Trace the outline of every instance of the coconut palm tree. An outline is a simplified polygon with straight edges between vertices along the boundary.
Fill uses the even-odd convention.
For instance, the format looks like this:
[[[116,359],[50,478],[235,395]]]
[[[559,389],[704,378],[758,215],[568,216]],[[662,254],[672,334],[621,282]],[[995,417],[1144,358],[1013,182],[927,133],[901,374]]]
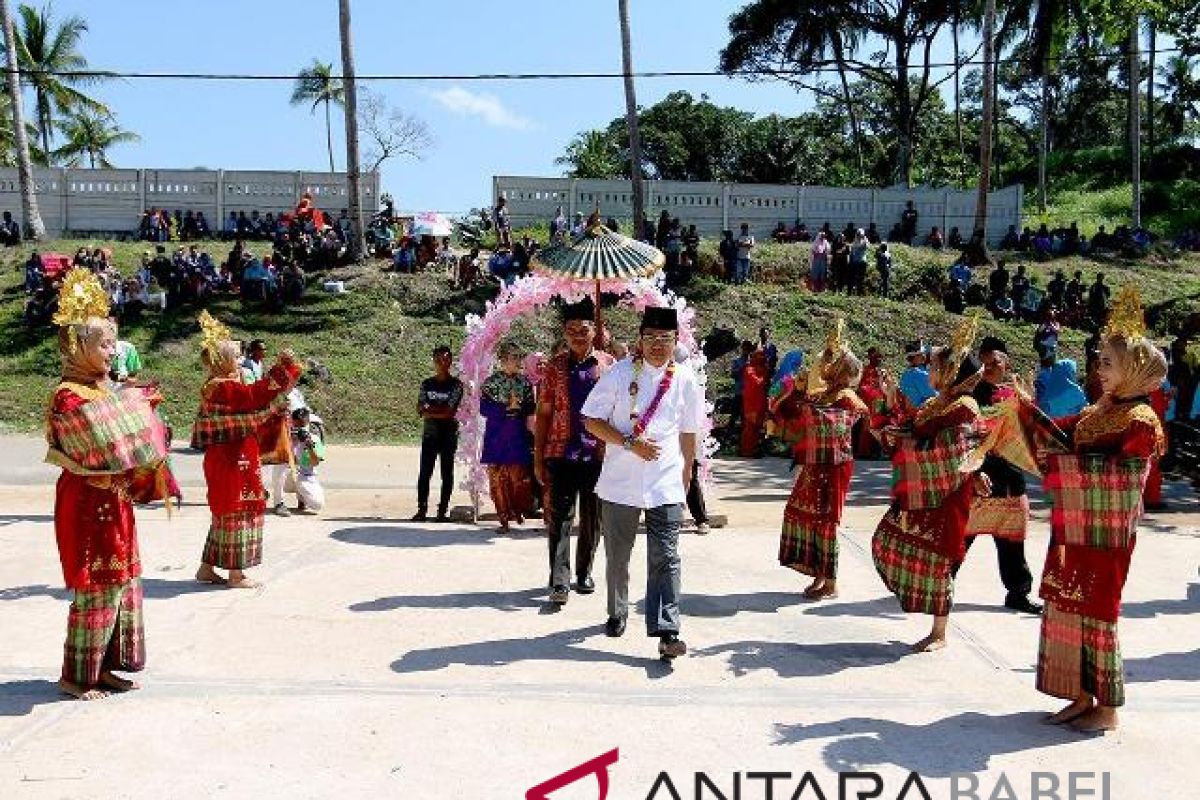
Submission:
[[[7,73],[6,80],[11,116],[11,134],[16,150],[24,232],[32,239],[37,242],[45,236],[45,230],[37,202],[36,191],[22,106],[18,51],[14,27],[7,0],[0,0],[0,24],[3,28]]]
[[[982,118],[980,132],[980,174],[974,228],[986,234],[987,223],[988,195],[990,188],[993,149],[992,134],[995,116],[995,106],[993,102],[995,64],[995,43],[996,0],[986,0],[982,28],[983,55]]]
[[[38,10],[22,4],[19,8],[20,29],[15,39],[19,65],[35,96],[36,123],[43,153],[50,153],[57,115],[81,111],[104,115],[111,113],[105,104],[85,94],[78,88],[93,85],[107,77],[101,73],[79,74],[88,70],[88,63],[79,48],[83,35],[88,29],[86,22],[79,16],[71,16],[59,22],[53,18],[51,6]]]
[[[332,140],[331,115],[330,107],[334,104],[344,107],[345,101],[345,88],[342,80],[333,75],[331,64],[314,59],[312,65],[301,70],[296,76],[290,103],[294,105],[311,104],[311,112],[315,112],[319,105],[324,105],[325,122],[330,173],[335,170]]]
[[[345,110],[345,126],[347,161],[348,210],[351,221],[351,234],[348,244],[349,257],[356,262],[362,259],[365,245],[360,181],[361,169],[359,157],[357,94],[356,75],[353,51],[350,0],[339,0],[339,33],[344,80],[343,91]]]
[[[1158,68],[1158,76],[1162,79],[1156,85],[1166,99],[1163,111],[1164,121],[1168,124],[1172,137],[1179,138],[1185,134],[1189,120],[1200,120],[1200,77],[1197,77],[1198,65],[1196,58],[1185,54],[1178,54],[1170,56],[1163,65]]]
[[[106,117],[85,112],[77,112],[58,124],[59,130],[66,141],[50,155],[53,160],[68,167],[77,167],[86,155],[90,169],[114,167],[107,157],[107,151],[115,145],[139,141],[140,137],[135,133],[121,129],[112,117]]]
[[[628,0],[618,0],[618,6],[622,51],[622,62],[631,166],[630,170],[633,212],[632,219],[633,237],[639,239],[643,237],[644,213],[644,196],[640,136],[637,104],[633,74]]]

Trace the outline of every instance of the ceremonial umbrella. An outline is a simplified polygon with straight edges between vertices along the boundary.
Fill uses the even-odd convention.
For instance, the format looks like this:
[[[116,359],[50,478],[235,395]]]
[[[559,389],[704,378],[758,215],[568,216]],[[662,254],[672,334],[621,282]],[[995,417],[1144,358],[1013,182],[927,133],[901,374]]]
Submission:
[[[453,225],[444,215],[434,212],[420,212],[414,216],[413,222],[410,234],[414,236],[428,235],[439,238],[451,236],[453,232]]]
[[[568,244],[554,245],[538,251],[534,258],[533,267],[540,273],[565,277],[581,281],[594,281],[596,289],[595,311],[598,343],[601,335],[601,281],[616,279],[629,279],[649,276],[659,271],[665,263],[665,255],[653,246],[612,231],[600,222],[597,210],[591,216],[583,233]]]

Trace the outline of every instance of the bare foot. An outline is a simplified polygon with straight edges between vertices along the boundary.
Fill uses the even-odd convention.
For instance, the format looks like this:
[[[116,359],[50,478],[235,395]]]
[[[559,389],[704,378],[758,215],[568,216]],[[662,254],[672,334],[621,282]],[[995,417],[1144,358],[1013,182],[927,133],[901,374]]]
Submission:
[[[79,700],[88,701],[100,699],[104,698],[108,696],[108,692],[97,688],[85,688],[64,679],[59,679],[58,684],[59,688],[65,693]]]
[[[826,582],[824,578],[815,578],[810,585],[803,590],[803,596],[808,599],[818,599],[824,587]]]
[[[195,575],[195,579],[199,582],[216,585],[223,585],[227,583],[227,579],[217,573],[211,565],[206,564],[202,564]]]
[[[1042,721],[1049,725],[1056,725],[1069,723],[1092,710],[1093,703],[1090,697],[1086,699],[1077,699],[1056,713],[1048,716]]]
[[[135,691],[141,688],[139,684],[133,681],[122,678],[110,672],[106,671],[101,673],[100,678],[100,684],[107,689],[120,693],[132,691]]]
[[[835,584],[827,582],[815,589],[811,587],[804,592],[804,597],[811,600],[815,600],[832,599],[837,598],[838,594]]]
[[[932,634],[915,643],[911,647],[912,651],[916,653],[921,653],[934,652],[945,648],[947,643],[945,636]]]
[[[261,583],[253,579],[243,575],[235,579],[231,578],[226,584],[226,588],[233,589],[254,589],[262,587]]]
[[[1118,726],[1118,718],[1116,708],[1097,705],[1068,724],[1075,730],[1084,733],[1099,733],[1116,730]]]

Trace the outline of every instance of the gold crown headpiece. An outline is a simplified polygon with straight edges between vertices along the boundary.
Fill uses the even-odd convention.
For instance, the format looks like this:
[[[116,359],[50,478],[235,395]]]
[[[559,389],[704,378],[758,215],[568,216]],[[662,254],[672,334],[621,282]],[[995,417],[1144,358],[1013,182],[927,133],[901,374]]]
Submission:
[[[108,319],[110,308],[110,302],[108,294],[95,274],[85,268],[76,267],[68,272],[59,291],[58,308],[53,317],[53,323],[60,327],[67,327],[71,351],[75,352],[78,345],[78,334],[73,326],[84,324],[88,319],[95,318]]]
[[[826,391],[825,370],[842,356],[845,345],[845,318],[837,317],[827,336],[825,346],[818,357],[814,359],[809,369],[807,385],[807,392],[810,397],[817,397]]]
[[[978,335],[980,324],[980,316],[976,313],[964,317],[951,336],[950,345],[952,360],[955,364],[957,370],[957,363],[968,354],[973,351],[975,341]]]
[[[211,315],[208,311],[204,309],[199,316],[199,322],[201,329],[201,350],[209,356],[210,360],[215,361],[219,353],[219,347],[222,342],[232,340],[232,334],[228,327]]]
[[[1128,339],[1146,336],[1147,332],[1143,307],[1139,290],[1134,284],[1125,284],[1118,293],[1112,304],[1103,332],[1104,339],[1115,334]]]

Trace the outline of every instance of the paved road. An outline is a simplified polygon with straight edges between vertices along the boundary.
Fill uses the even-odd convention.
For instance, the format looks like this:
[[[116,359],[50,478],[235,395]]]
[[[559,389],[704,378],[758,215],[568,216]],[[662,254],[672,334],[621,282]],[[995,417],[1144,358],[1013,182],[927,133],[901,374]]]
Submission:
[[[190,581],[208,522],[198,491],[172,520],[159,508],[138,511],[145,573],[149,663],[142,692],[97,703],[66,702],[54,692],[66,607],[52,541],[50,470],[23,466],[41,450],[34,440],[0,440],[0,632],[0,798],[312,797],[519,798],[536,783],[619,746],[610,798],[646,798],[662,770],[687,798],[698,770],[732,798],[733,772],[794,772],[776,784],[775,797],[790,797],[802,773],[812,770],[829,797],[836,797],[836,771],[873,770],[882,773],[894,798],[910,770],[927,778],[933,797],[946,798],[952,773],[980,773],[985,797],[1004,772],[1025,799],[1033,772],[1110,772],[1112,798],[1191,797],[1193,773],[1184,753],[1200,734],[1200,536],[1192,506],[1144,525],[1127,592],[1122,635],[1130,678],[1125,724],[1117,736],[1087,738],[1037,724],[1040,714],[1056,705],[1032,689],[1038,620],[997,608],[1003,596],[991,547],[975,547],[960,577],[951,649],[935,655],[909,656],[903,643],[923,636],[929,621],[901,614],[872,571],[868,547],[888,471],[881,465],[860,465],[845,523],[841,598],[815,606],[801,600],[799,577],[775,565],[779,518],[789,482],[781,462],[722,462],[716,503],[732,527],[683,540],[685,634],[693,653],[672,669],[659,662],[637,619],[620,641],[603,637],[604,596],[575,597],[558,613],[545,604],[545,544],[538,530],[502,536],[489,527],[409,525],[416,452],[407,448],[338,449],[330,462],[331,510],[323,517],[268,519],[264,590],[247,593],[202,588]],[[1027,547],[1037,572],[1048,534],[1041,515]],[[597,797],[594,784],[556,792],[554,800]],[[185,485],[196,486],[194,457],[178,459]],[[761,782],[743,778],[743,799],[766,797]],[[635,551],[634,595],[644,578],[644,549]]]

